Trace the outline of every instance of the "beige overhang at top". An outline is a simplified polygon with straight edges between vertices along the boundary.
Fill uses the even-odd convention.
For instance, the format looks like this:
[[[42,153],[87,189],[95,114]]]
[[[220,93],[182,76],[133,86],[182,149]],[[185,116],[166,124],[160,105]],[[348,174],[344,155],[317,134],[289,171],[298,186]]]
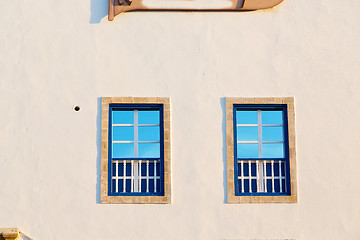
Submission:
[[[19,238],[19,232],[20,232],[18,228],[0,228],[0,240],[15,240]]]
[[[33,240],[33,239],[26,235],[18,228],[0,228],[0,240],[19,240],[21,239],[25,240],[25,239],[29,240]]]
[[[109,11],[108,18],[111,22],[115,16],[123,12],[138,10],[155,10],[178,11],[242,11],[257,10],[271,8],[281,3],[284,0],[164,0],[109,0]]]

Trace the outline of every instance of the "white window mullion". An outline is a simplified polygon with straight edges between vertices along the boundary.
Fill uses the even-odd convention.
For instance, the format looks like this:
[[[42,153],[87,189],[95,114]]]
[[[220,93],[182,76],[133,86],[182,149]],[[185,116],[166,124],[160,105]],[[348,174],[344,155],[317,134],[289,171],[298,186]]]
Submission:
[[[155,126],[161,126],[158,124],[138,124],[139,127],[142,126],[154,127]]]
[[[262,125],[261,110],[257,110],[258,122],[258,149],[259,153],[258,157],[261,158],[263,157],[262,139]]]
[[[134,143],[134,141],[123,141],[117,140],[113,140],[112,143]]]
[[[262,112],[261,110],[257,110],[258,126],[258,157],[261,158],[263,157],[263,149],[262,130]],[[264,173],[264,165],[261,161],[260,163],[257,163],[257,170],[258,170],[257,174],[258,179],[257,184],[258,192],[264,192],[264,176],[263,171]]]
[[[134,110],[134,156],[135,158],[138,157],[138,110]]]
[[[115,127],[130,127],[134,125],[135,124],[117,124],[113,123],[112,126]]]
[[[270,127],[281,127],[284,125],[280,124],[262,124],[263,126]]]
[[[259,143],[259,141],[237,141],[237,143]]]

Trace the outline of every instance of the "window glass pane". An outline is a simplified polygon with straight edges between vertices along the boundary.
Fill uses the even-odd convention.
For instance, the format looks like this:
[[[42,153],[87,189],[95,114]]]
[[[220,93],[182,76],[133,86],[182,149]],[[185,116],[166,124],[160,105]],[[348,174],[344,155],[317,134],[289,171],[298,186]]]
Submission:
[[[138,111],[138,123],[141,124],[159,124],[160,120],[160,112],[158,111]]]
[[[145,126],[143,127],[139,127],[138,131],[139,135],[139,141],[160,141],[160,127],[156,126],[156,127]]]
[[[139,152],[139,157],[146,158],[159,158],[160,156],[160,143],[139,143],[138,154]]]
[[[247,192],[245,193],[249,192],[249,179],[244,179],[244,192]]]
[[[257,124],[257,111],[245,111],[239,110],[237,111],[236,112],[236,120],[237,124]]]
[[[267,192],[270,193],[272,192],[272,180],[270,179],[265,180],[267,181]]]
[[[146,192],[146,186],[147,182],[146,179],[142,179],[144,180],[141,180],[141,192]]]
[[[118,192],[123,192],[123,188],[124,180],[123,179],[119,179],[118,182]]]
[[[241,164],[239,163],[237,163],[237,176],[242,176],[241,173]]]
[[[252,143],[250,144],[237,144],[237,157],[240,158],[258,158],[258,144],[256,143]]]
[[[133,158],[134,156],[134,144],[132,143],[114,143],[112,146],[113,158],[128,158],[126,157]]]
[[[241,193],[242,191],[242,182],[239,178],[238,183],[238,191],[237,192]]]
[[[125,183],[126,181],[126,192],[131,192],[131,179],[126,179]]]
[[[154,168],[154,163],[152,160],[149,164],[149,176],[154,176],[154,171],[155,173]]]
[[[113,124],[133,124],[134,122],[134,112],[132,111],[115,111],[117,110],[113,111],[112,110]]]
[[[274,176],[278,177],[279,175],[279,162],[275,162],[274,165]]]
[[[240,141],[258,141],[258,127],[237,127],[237,140]]]
[[[116,186],[115,183],[116,185],[116,180],[114,179],[112,179],[111,190],[113,193],[116,192]]]
[[[134,139],[134,127],[119,127],[115,126],[114,128],[113,126],[113,131],[112,133],[114,142],[115,141],[133,141]]]
[[[282,124],[282,111],[264,111],[264,110],[261,112],[262,116],[262,124]]]
[[[256,163],[255,162],[251,162],[251,176],[255,177],[256,175],[257,170]]]
[[[265,141],[282,141],[283,139],[283,128],[281,127],[263,127],[262,130],[262,140]]]
[[[266,158],[282,158],[284,157],[284,153],[283,148],[284,150],[283,143],[264,143],[263,146],[263,157]]]
[[[257,192],[257,180],[255,179],[251,179],[251,188],[253,193]]]

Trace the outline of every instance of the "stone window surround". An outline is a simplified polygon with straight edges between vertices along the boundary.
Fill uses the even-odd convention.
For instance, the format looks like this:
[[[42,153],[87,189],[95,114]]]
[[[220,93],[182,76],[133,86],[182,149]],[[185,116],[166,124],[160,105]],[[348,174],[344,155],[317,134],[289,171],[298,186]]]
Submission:
[[[166,97],[102,97],[101,129],[101,203],[107,203],[140,204],[167,204],[171,203],[171,154],[170,131],[170,98]],[[164,146],[164,196],[108,196],[108,147],[109,105],[112,104],[163,104]]]
[[[226,132],[227,154],[227,203],[231,204],[248,203],[297,203],[297,193],[296,158],[295,127],[294,97],[226,97]],[[291,194],[290,196],[235,196],[234,177],[234,146],[233,123],[233,104],[287,104],[288,120],[289,155],[290,172]]]

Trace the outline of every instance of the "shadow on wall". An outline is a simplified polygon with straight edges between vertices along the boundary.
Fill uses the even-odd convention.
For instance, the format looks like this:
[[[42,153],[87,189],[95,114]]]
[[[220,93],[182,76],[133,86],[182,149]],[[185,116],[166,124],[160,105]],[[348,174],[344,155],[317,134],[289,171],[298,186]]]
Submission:
[[[226,98],[224,97],[222,98],[220,98],[220,103],[222,111],[222,135],[223,141],[222,145],[223,165],[223,179],[224,197],[224,203],[227,203],[227,160],[227,150],[226,135],[227,137],[226,130]]]
[[[96,183],[96,203],[101,203],[100,193],[101,189],[100,190],[101,178],[101,117],[102,103],[102,99],[103,98],[99,97],[97,99],[97,107],[96,126],[96,144],[97,148],[96,167],[96,174],[97,178]],[[91,0],[94,1],[98,1],[96,0]]]
[[[21,234],[20,233],[20,238],[19,236],[18,240],[33,240],[33,239],[27,236],[25,236]]]
[[[90,6],[91,9],[90,24],[98,24],[108,13],[109,4],[109,0],[89,0],[91,1]]]

